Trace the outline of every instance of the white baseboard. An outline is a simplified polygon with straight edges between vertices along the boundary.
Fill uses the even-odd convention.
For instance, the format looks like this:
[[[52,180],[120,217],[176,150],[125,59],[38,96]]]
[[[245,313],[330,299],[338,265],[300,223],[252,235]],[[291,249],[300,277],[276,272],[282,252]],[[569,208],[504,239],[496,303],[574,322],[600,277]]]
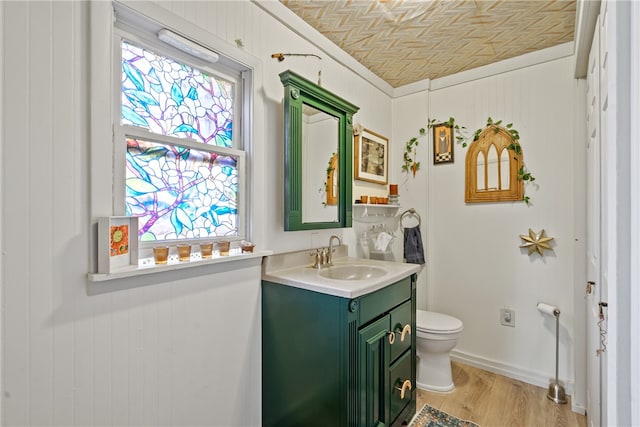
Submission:
[[[497,361],[462,352],[455,349],[450,354],[452,360],[458,362],[494,373],[530,384],[547,389],[549,385],[549,375],[526,369],[521,367],[507,364]],[[574,382],[566,382],[559,381],[564,385],[566,395],[573,395]],[[587,413],[583,406],[575,405],[572,400],[572,411],[581,414]]]
[[[586,409],[584,406],[580,405],[574,404],[572,399],[572,408],[571,408],[573,412],[583,415],[586,415]]]

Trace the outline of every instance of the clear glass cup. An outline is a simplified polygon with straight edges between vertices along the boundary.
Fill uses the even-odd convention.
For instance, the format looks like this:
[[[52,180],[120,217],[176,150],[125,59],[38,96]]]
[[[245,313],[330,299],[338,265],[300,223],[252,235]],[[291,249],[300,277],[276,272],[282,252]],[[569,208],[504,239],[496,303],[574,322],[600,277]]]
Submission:
[[[201,243],[200,245],[201,253],[201,257],[204,259],[211,258],[212,256],[213,247],[213,243]]]
[[[179,261],[186,262],[186,261],[190,261],[191,249],[191,245],[187,244],[181,244],[177,246],[178,254]]]
[[[229,255],[230,245],[230,241],[219,241],[218,244],[219,252],[221,256],[227,256]]]
[[[169,249],[168,247],[164,246],[160,247],[155,247],[153,248],[154,258],[155,264],[167,264]]]

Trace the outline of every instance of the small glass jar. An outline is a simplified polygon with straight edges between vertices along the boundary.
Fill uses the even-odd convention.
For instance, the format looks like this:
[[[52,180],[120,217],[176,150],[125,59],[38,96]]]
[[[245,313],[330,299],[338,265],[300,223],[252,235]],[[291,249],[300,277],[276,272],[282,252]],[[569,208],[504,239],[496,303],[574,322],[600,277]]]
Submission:
[[[213,243],[209,242],[210,243],[200,243],[201,257],[204,259],[212,258],[213,247]]]
[[[154,258],[155,264],[167,264],[168,258],[169,248],[166,246],[161,246],[159,247],[155,247],[153,248]]]
[[[189,244],[178,244],[177,247],[178,253],[178,257],[179,261],[183,262],[190,261],[191,257],[191,245]]]

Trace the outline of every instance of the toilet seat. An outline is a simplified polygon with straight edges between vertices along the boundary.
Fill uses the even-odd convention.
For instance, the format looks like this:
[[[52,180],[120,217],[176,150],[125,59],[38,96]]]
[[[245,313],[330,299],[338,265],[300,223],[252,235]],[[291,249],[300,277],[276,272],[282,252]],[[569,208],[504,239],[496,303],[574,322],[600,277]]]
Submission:
[[[422,310],[416,310],[416,328],[418,332],[423,332],[433,334],[450,334],[459,332],[463,329],[463,325],[462,321],[452,316],[440,313]]]

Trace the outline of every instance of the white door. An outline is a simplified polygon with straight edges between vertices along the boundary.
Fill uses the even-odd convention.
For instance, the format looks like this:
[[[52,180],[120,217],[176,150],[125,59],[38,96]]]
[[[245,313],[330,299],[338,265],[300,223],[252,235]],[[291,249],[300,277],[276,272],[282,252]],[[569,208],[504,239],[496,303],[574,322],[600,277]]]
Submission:
[[[598,427],[602,425],[600,405],[602,401],[601,397],[602,381],[602,358],[596,352],[599,347],[599,314],[600,290],[602,283],[600,279],[601,251],[601,138],[600,120],[601,114],[600,91],[600,27],[599,17],[589,57],[587,81],[587,122],[588,130],[587,153],[587,271],[586,301],[587,365],[587,418],[589,427]]]
[[[611,30],[615,31],[615,25],[610,27],[611,14],[609,10],[611,4],[609,0],[601,2],[600,16],[598,20],[600,53],[599,54],[599,93],[600,117],[599,124],[600,144],[599,203],[600,207],[599,230],[599,247],[600,258],[598,276],[599,288],[594,297],[594,317],[597,322],[598,341],[596,351],[600,351],[599,356],[600,401],[599,410],[601,425],[610,425],[607,412],[608,408],[608,377],[609,363],[608,358],[610,353],[606,348],[609,327],[607,317],[609,310],[599,306],[608,302],[608,289],[610,257],[608,242],[615,237],[616,229],[610,226],[611,216],[616,217],[615,209],[610,208],[616,205],[616,195],[609,185],[616,173],[614,164],[615,154],[611,152],[617,146],[615,140],[611,139],[608,127],[615,122],[615,108],[610,109],[609,93],[610,79],[615,79],[615,72],[609,77],[610,65],[614,59],[610,49],[615,40],[611,41]]]

